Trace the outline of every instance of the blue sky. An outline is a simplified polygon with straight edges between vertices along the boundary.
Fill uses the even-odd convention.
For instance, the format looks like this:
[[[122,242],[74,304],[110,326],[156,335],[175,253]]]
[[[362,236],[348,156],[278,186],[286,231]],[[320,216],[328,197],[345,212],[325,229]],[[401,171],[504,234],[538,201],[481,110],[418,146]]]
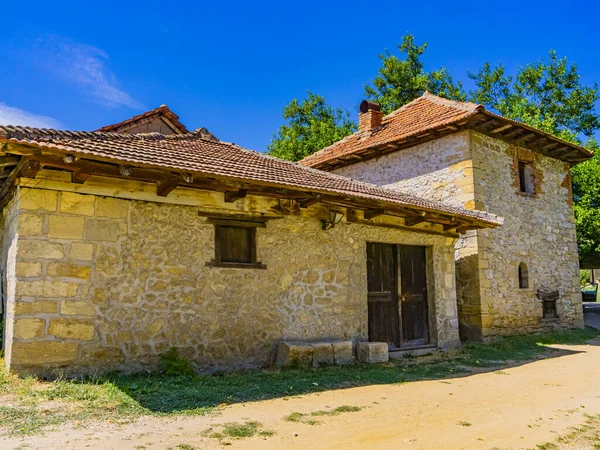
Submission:
[[[600,81],[599,25],[600,7],[593,2],[514,1],[496,2],[368,2],[362,1],[246,2],[84,1],[54,1],[4,2],[2,8],[3,27],[0,44],[0,121],[74,129],[93,130],[166,103],[190,129],[205,126],[222,140],[263,151],[281,122],[281,108],[293,98],[302,98],[308,90],[324,95],[330,104],[350,110],[353,115],[363,96],[363,85],[376,75],[380,63],[377,55],[387,48],[392,50],[407,31],[415,35],[417,42],[429,42],[425,63],[429,69],[445,66],[468,87],[467,70],[475,71],[486,61],[504,63],[509,71],[545,56],[550,48],[578,64],[584,83]]]

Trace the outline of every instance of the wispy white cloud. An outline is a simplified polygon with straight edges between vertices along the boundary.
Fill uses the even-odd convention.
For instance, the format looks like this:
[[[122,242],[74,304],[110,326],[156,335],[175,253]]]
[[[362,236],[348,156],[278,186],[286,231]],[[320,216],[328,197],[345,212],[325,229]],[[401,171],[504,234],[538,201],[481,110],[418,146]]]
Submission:
[[[32,113],[19,108],[8,106],[5,102],[0,102],[0,124],[5,125],[15,125],[28,126],[38,128],[52,128],[59,129],[64,128],[61,122],[51,117]]]
[[[140,103],[119,87],[115,76],[108,67],[109,55],[104,51],[93,46],[83,44],[58,36],[52,36],[38,40],[36,48],[36,61],[46,69],[71,82],[79,89],[99,103],[106,106],[127,106],[135,108],[143,107]]]

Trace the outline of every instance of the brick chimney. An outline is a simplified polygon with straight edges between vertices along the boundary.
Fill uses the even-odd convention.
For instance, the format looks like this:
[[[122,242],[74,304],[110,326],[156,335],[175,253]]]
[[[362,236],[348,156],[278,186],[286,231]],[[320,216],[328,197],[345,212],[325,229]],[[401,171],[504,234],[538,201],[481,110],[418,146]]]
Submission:
[[[363,100],[360,105],[359,120],[359,124],[358,128],[359,132],[366,131],[370,131],[377,127],[381,124],[382,120],[382,113],[380,110],[380,105],[375,103]]]

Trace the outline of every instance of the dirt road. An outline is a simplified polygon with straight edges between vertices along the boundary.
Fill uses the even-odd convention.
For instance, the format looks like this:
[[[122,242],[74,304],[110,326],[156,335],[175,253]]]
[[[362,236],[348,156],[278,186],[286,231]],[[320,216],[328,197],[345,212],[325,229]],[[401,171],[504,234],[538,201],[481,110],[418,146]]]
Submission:
[[[0,448],[55,449],[192,449],[221,448],[225,445],[235,448],[311,448],[344,449],[367,448],[424,449],[510,449],[531,448],[567,433],[570,427],[579,425],[585,421],[584,414],[600,414],[600,383],[594,382],[600,374],[600,344],[584,346],[556,346],[564,350],[559,356],[495,372],[474,374],[458,378],[393,385],[372,386],[307,395],[300,397],[226,406],[219,415],[211,417],[145,418],[121,427],[106,423],[80,428],[62,428],[42,436],[0,439]],[[219,423],[257,421],[262,423],[262,429],[275,432],[272,436],[255,436],[241,440],[209,438],[205,430],[220,431]],[[316,417],[318,424],[293,423],[282,419],[293,412],[310,413],[319,410],[330,410],[342,405],[359,406],[361,411]]]

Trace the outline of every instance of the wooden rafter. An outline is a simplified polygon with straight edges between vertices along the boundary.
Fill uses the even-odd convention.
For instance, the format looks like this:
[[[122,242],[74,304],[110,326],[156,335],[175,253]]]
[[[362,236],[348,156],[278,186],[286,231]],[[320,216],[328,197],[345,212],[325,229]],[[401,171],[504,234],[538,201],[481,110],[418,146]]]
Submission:
[[[238,200],[245,198],[247,195],[247,190],[243,189],[239,189],[238,191],[229,191],[224,193],[224,201],[228,203],[232,203]]]
[[[157,183],[157,195],[161,197],[165,197],[177,187],[180,181],[178,177],[169,177]]]
[[[422,217],[416,216],[414,217],[408,217],[404,219],[404,224],[407,226],[413,226],[426,221],[425,217]]]
[[[385,214],[385,210],[383,209],[369,209],[371,210],[366,210],[364,213],[364,218],[368,220],[369,220],[374,218]]]

